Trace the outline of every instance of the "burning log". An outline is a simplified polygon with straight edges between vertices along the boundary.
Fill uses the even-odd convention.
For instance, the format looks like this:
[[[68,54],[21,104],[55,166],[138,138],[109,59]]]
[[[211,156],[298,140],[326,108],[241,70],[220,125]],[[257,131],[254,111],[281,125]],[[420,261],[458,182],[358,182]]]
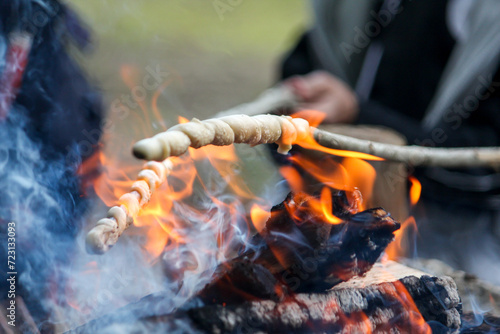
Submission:
[[[361,276],[369,270],[394,237],[393,232],[400,228],[400,224],[395,221],[382,209],[373,209],[354,214],[349,213],[345,208],[346,202],[345,193],[339,191],[332,199],[335,214],[343,218],[335,225],[325,219],[324,215],[311,208],[319,199],[303,194],[290,194],[284,202],[274,207],[264,230],[255,236],[244,252],[234,259],[221,265],[217,271],[214,281],[206,287],[199,295],[203,302],[229,303],[235,299],[240,300],[238,292],[243,293],[246,300],[252,297],[252,290],[258,293],[252,298],[282,299],[295,292],[306,291],[323,291],[341,282],[346,281],[355,276]],[[273,288],[265,290],[265,283]]]
[[[91,231],[87,234],[86,241],[87,252],[95,254],[102,254],[115,244],[123,232],[132,224],[134,217],[136,217],[140,209],[148,203],[155,189],[163,183],[170,172],[172,168],[172,163],[167,159],[160,163],[153,161],[146,163],[138,175],[137,181],[133,183],[130,192],[121,196],[119,200],[119,206],[115,206],[109,209],[107,217],[98,221]]]
[[[450,278],[439,278],[422,275],[424,276],[408,276],[394,281],[374,283],[362,288],[360,283],[356,288],[335,288],[323,294],[316,293],[312,294],[301,293],[281,303],[269,300],[248,302],[237,305],[214,305],[188,310],[187,313],[195,328],[206,332],[239,333],[244,327],[250,331],[261,330],[268,333],[279,332],[315,332],[319,331],[336,332],[358,332],[389,331],[396,328],[402,332],[429,333],[430,331],[426,321],[437,321],[447,328],[456,329],[460,327],[460,315],[457,310],[460,300],[453,282]],[[404,298],[408,296],[417,301],[415,305]]]
[[[447,277],[437,278],[392,262],[374,264],[393,237],[393,232],[400,227],[383,209],[374,209],[358,212],[356,207],[348,202],[346,193],[342,191],[334,193],[322,191],[322,196],[310,196],[302,193],[290,194],[284,202],[274,207],[264,229],[256,235],[239,255],[218,267],[212,281],[179,309],[172,312],[169,293],[151,295],[114,313],[75,329],[73,333],[95,332],[125,327],[139,331],[175,331],[208,333],[273,332],[337,332],[342,330],[348,332],[387,331],[396,328],[402,332],[430,333],[430,328],[425,322],[433,321],[452,329],[460,327],[459,296],[453,280]],[[329,195],[331,216],[318,211],[317,204],[325,201],[325,193]]]
[[[281,301],[271,299],[249,300],[240,303],[197,306],[187,305],[173,313],[163,311],[166,299],[160,294],[151,295],[112,314],[93,321],[69,333],[84,333],[101,331],[122,326],[139,331],[146,329],[153,332],[181,330],[185,332],[204,333],[241,333],[261,331],[265,333],[284,332],[390,332],[396,328],[401,332],[431,333],[426,321],[433,321],[453,330],[460,327],[460,316],[458,311],[460,300],[453,280],[446,277],[430,277],[421,272],[390,261],[376,265],[363,277],[359,277],[338,285],[332,289],[322,293],[300,293]]]

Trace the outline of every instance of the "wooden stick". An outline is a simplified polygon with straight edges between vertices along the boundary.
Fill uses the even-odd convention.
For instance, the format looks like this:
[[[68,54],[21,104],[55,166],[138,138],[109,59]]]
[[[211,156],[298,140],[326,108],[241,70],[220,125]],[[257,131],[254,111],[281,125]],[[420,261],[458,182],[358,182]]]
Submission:
[[[95,254],[102,254],[109,250],[117,241],[121,235],[133,222],[134,217],[136,217],[141,209],[148,204],[155,189],[159,187],[166,179],[172,168],[172,162],[167,159],[161,162],[150,161],[145,164],[139,173],[136,182],[134,182],[129,193],[124,194],[118,201],[118,206],[111,207],[107,214],[107,218],[99,220],[93,228],[88,233],[86,239],[86,247],[88,253]]]
[[[136,157],[148,160],[162,160],[170,156],[182,155],[190,147],[198,148],[207,145],[229,145],[233,143],[246,143],[252,145],[275,142],[279,144],[278,152],[286,154],[293,144],[301,145],[301,141],[308,137],[311,132],[318,144],[327,148],[360,152],[393,161],[402,162],[415,166],[434,166],[462,168],[471,167],[500,167],[500,147],[470,148],[436,148],[416,146],[401,146],[374,142],[331,133],[310,126],[306,120],[287,116],[261,115],[250,117],[246,115],[234,115],[215,119],[200,121],[194,118],[191,122],[175,126],[168,130],[153,137],[139,141],[134,145],[133,152]],[[302,143],[308,149],[307,140]]]
[[[370,141],[332,133],[318,129],[312,128],[313,134],[316,141],[322,146],[328,148],[360,152],[380,157],[387,160],[406,163],[413,166],[429,166],[455,168],[488,167],[498,168],[500,165],[500,147],[494,147],[447,148],[442,148],[415,146],[401,146]]]

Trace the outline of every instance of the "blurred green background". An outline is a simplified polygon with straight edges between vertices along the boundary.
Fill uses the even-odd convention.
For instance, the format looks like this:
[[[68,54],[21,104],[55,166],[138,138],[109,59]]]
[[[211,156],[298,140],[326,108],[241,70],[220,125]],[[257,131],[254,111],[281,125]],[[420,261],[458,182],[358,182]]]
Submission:
[[[181,113],[188,117],[197,116],[202,117],[251,99],[275,80],[278,60],[293,44],[301,31],[307,27],[310,18],[306,0],[119,0],[70,0],[69,2],[85,20],[94,32],[94,54],[84,60],[90,74],[98,80],[109,102],[124,93],[131,93],[120,76],[120,66],[135,66],[141,73],[149,65],[160,67],[176,74],[178,81],[169,94],[158,101],[162,114],[167,118]],[[171,94],[176,101],[169,103],[168,99]],[[145,73],[138,76],[140,80]]]
[[[76,55],[91,77],[101,88],[105,97],[110,128],[103,140],[106,146],[106,156],[118,159],[120,163],[133,161],[129,150],[135,141],[154,134],[177,123],[177,116],[207,118],[217,112],[251,100],[276,81],[279,61],[310,23],[310,14],[307,0],[67,0],[68,4],[76,10],[94,33],[93,49],[90,54]],[[276,171],[271,168],[262,148],[253,149],[239,147],[247,179],[262,179]],[[149,68],[158,68],[169,73],[164,90],[143,89],[143,80]],[[136,103],[130,101],[126,111],[116,110],[118,105],[133,95],[134,89],[141,99],[139,106],[129,107]],[[254,191],[259,192],[261,182],[254,182]],[[160,116],[154,115],[155,100]]]

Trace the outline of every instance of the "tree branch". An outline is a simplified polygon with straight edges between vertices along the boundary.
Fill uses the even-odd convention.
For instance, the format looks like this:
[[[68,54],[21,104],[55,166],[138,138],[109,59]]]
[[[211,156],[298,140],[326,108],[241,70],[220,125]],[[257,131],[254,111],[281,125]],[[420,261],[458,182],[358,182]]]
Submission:
[[[315,140],[322,146],[333,149],[353,151],[364,153],[380,157],[387,160],[406,163],[413,166],[434,166],[454,168],[487,167],[494,167],[498,168],[500,165],[500,147],[494,147],[447,148],[440,148],[416,146],[401,146],[370,141],[332,133],[314,128],[313,133]]]

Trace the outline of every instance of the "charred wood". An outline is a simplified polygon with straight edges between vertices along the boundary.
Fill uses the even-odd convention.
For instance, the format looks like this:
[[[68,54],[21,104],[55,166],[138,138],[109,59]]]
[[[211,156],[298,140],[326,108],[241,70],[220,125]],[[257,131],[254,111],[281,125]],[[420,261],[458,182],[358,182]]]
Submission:
[[[351,206],[344,192],[336,192],[331,197],[331,211],[338,221],[334,224],[312,207],[319,202],[317,197],[299,193],[289,195],[284,202],[274,207],[264,229],[235,258],[220,265],[217,269],[212,280],[194,298],[172,313],[171,295],[163,294],[151,295],[114,313],[76,329],[73,333],[94,332],[131,324],[139,331],[158,332],[232,333],[319,332],[385,332],[389,333],[424,332],[430,328],[427,322],[433,322],[450,331],[460,327],[460,299],[454,281],[447,277],[430,277],[419,271],[390,262],[375,263],[394,236],[399,224],[384,210],[380,208],[359,212]]]
[[[241,271],[240,266],[244,263],[255,272],[267,269],[275,278],[274,290],[265,297],[273,300],[280,294],[284,295],[294,292],[324,291],[341,282],[346,281],[355,276],[361,276],[369,270],[394,237],[393,232],[400,228],[400,224],[392,219],[388,213],[380,208],[368,210],[352,215],[347,209],[348,204],[343,191],[332,196],[333,214],[343,219],[338,225],[325,221],[324,216],[311,209],[312,204],[317,198],[303,194],[291,194],[280,204],[272,208],[271,216],[262,232],[254,237],[251,243],[242,254],[233,260],[220,266],[213,283],[205,288],[200,295],[224,295],[223,291],[239,279],[230,279],[234,270]],[[244,280],[247,291],[254,290],[264,293],[265,289],[260,288],[258,281],[247,281],[254,276],[248,275]],[[261,265],[258,270],[254,265]],[[222,285],[220,281],[229,283]]]
[[[389,263],[376,265],[365,277],[353,279],[323,293],[301,293],[287,297],[284,301],[266,300],[252,300],[234,304],[221,304],[192,307],[172,313],[162,311],[162,303],[168,303],[162,295],[152,295],[109,316],[96,320],[76,329],[70,333],[84,333],[100,331],[118,326],[131,326],[139,330],[146,329],[150,332],[175,331],[185,331],[197,333],[247,333],[260,332],[265,333],[288,332],[309,333],[325,331],[330,332],[363,332],[372,331],[392,333],[421,332],[428,328],[426,322],[431,321],[450,332],[460,327],[460,317],[459,310],[460,300],[453,280],[445,277],[439,278],[427,276],[403,266]],[[405,277],[397,278],[402,274],[413,274]],[[415,300],[415,304],[411,304],[409,297]]]
[[[259,330],[269,333],[278,332],[317,332],[325,329],[331,332],[365,332],[376,331],[389,332],[397,330],[401,333],[408,332],[424,332],[426,321],[436,321],[448,328],[457,329],[460,325],[460,315],[456,308],[459,303],[458,293],[453,288],[451,279],[440,279],[424,276],[420,278],[409,276],[398,281],[382,283],[364,288],[352,289],[335,289],[323,294],[298,294],[293,298],[282,303],[278,303],[271,301],[249,302],[239,305],[217,305],[188,310],[189,316],[199,329],[209,332],[227,333],[251,332]],[[422,316],[400,299],[404,298],[404,288],[416,301],[416,305]],[[442,303],[442,297],[449,303]],[[437,290],[439,295],[433,295]]]

